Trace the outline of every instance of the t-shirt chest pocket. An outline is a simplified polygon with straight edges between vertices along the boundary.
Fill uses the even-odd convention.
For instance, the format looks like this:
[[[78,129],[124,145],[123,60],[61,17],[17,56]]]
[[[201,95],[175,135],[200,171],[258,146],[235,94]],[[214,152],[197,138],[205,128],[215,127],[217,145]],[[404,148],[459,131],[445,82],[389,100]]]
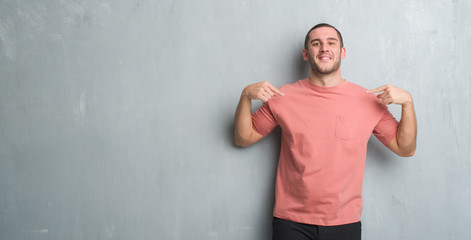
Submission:
[[[357,120],[343,116],[336,116],[336,120],[335,133],[336,137],[337,137],[344,140],[353,140],[357,138],[359,125]]]

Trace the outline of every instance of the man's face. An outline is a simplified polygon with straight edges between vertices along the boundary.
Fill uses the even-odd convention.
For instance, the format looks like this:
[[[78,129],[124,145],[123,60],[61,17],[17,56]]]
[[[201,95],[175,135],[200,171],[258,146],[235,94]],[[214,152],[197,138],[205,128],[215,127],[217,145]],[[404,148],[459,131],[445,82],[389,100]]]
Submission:
[[[310,32],[309,36],[308,49],[303,49],[303,56],[304,60],[309,61],[311,66],[312,71],[321,74],[328,74],[332,73],[336,71],[340,68],[341,61],[345,56],[345,48],[341,47],[341,43],[338,35],[334,28],[326,27],[321,27],[315,29]]]

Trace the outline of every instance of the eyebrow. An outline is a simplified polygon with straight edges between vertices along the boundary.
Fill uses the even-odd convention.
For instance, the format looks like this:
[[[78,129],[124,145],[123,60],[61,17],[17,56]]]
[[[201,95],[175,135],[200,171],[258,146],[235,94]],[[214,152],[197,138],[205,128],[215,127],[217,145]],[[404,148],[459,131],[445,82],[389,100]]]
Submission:
[[[338,42],[340,41],[336,38],[330,37],[331,38],[327,38],[327,40],[333,40]],[[315,41],[320,41],[320,39],[318,38],[314,39],[313,39],[309,42],[311,43]]]

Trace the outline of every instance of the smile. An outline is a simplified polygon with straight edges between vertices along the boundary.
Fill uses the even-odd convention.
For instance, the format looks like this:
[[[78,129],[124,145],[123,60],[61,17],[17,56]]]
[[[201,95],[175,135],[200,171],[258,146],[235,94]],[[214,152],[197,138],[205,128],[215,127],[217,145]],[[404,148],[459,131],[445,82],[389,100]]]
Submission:
[[[320,56],[319,59],[323,61],[330,60],[332,60],[332,57],[328,56],[323,55],[325,56]]]

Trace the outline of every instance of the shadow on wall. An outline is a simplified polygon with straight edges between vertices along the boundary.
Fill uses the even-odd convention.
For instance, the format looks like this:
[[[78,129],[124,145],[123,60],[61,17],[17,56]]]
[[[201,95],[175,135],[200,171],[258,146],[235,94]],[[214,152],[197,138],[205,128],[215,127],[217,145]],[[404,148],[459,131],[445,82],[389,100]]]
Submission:
[[[270,147],[270,157],[274,157],[276,161],[268,167],[273,168],[269,181],[269,186],[265,187],[266,191],[261,194],[264,203],[264,207],[259,209],[259,212],[253,214],[253,216],[257,218],[260,225],[256,227],[257,231],[257,239],[271,239],[272,231],[273,208],[275,200],[274,195],[274,189],[276,177],[276,171],[278,164],[278,157],[280,152],[281,138],[281,127],[276,127],[270,135],[260,141],[263,142],[267,142]],[[308,73],[308,69],[309,65],[302,59],[301,49],[296,48],[292,50],[291,58],[287,60],[290,67],[288,71],[290,75],[283,84],[293,83],[298,80],[306,77]],[[233,116],[228,117],[225,132],[226,132],[227,140],[230,141],[232,146],[242,151],[242,148],[234,144],[233,135],[234,125]]]
[[[271,174],[268,178],[266,182],[268,182],[267,186],[263,188],[267,191],[260,193],[260,199],[262,199],[262,206],[264,207],[258,209],[258,212],[253,212],[253,217],[258,219],[255,222],[259,223],[259,225],[254,227],[256,230],[256,239],[267,240],[272,239],[272,230],[273,208],[275,201],[275,191],[276,170],[278,165],[278,158],[280,150],[281,140],[281,131],[280,127],[276,127],[270,134],[258,143],[267,142],[270,147],[270,153],[266,156],[273,159],[273,164],[267,165],[267,168],[271,168],[270,170]],[[231,142],[233,148],[236,148],[242,152],[244,147],[240,147],[235,144],[233,138],[233,130],[234,126],[233,121],[228,121],[226,126],[226,132],[227,140]],[[248,146],[251,147],[258,147],[256,146]]]
[[[369,140],[367,146],[368,155],[367,153],[367,159],[374,159],[374,160],[382,165],[387,166],[393,164],[392,158],[391,157],[390,150],[372,135]]]
[[[297,80],[303,79],[309,76],[309,63],[305,61],[302,57],[302,49],[303,48],[299,49],[296,48],[296,51],[292,55],[291,61],[292,65],[291,71],[292,77],[290,78]]]

